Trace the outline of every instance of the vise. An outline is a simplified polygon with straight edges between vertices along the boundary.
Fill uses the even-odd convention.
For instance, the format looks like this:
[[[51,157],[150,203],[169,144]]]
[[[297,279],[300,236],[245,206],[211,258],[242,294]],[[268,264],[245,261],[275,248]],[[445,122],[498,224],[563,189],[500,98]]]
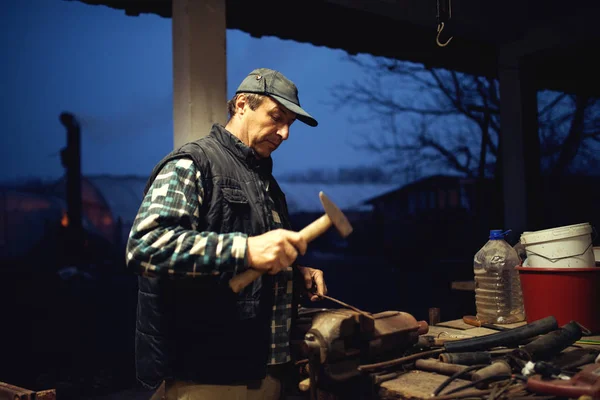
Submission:
[[[322,386],[330,382],[335,384],[345,382],[360,375],[358,366],[362,364],[384,361],[401,356],[418,342],[419,336],[427,333],[429,329],[427,321],[418,321],[409,313],[397,311],[386,311],[375,314],[370,314],[359,310],[341,309],[323,309],[319,310],[310,310],[298,316],[305,319],[305,328],[304,339],[301,343],[301,355],[308,360],[308,368],[310,373],[309,385],[313,390],[315,385]]]

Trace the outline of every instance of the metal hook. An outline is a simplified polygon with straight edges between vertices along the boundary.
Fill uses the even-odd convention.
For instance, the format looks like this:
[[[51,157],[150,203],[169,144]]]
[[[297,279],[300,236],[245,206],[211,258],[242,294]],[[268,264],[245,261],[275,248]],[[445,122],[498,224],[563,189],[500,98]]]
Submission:
[[[441,43],[439,40],[440,35],[444,27],[444,22],[440,22],[437,29],[436,42],[438,46],[443,47],[447,46],[449,44],[453,37],[450,37],[445,43]]]

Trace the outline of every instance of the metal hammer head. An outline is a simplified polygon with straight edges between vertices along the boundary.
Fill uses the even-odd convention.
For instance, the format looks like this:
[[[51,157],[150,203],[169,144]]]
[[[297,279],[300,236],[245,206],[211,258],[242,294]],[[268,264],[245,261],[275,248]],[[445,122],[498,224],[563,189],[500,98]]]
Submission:
[[[336,227],[341,236],[345,238],[351,233],[352,233],[353,229],[350,223],[347,218],[339,208],[321,191],[319,193],[319,197],[325,211],[325,212],[331,221],[332,225]]]

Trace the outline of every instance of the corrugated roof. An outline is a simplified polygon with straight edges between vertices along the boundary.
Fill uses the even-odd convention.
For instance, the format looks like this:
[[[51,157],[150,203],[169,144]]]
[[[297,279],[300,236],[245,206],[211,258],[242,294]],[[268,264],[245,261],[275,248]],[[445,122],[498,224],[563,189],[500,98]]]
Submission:
[[[147,179],[146,177],[134,176],[123,176],[100,175],[96,176],[86,176],[85,178],[100,192],[110,209],[115,220],[120,217],[124,224],[131,224],[135,218],[143,197],[143,192]]]

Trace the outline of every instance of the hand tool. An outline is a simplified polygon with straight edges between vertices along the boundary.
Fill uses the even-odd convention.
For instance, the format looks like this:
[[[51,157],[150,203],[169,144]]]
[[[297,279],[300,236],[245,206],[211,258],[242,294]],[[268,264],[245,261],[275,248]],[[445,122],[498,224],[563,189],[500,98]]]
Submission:
[[[509,328],[504,327],[493,325],[495,324],[484,323],[479,320],[476,316],[468,315],[467,315],[462,318],[465,323],[472,326],[478,327],[482,327],[499,331],[506,331],[511,329]]]
[[[480,369],[472,375],[472,380],[478,383],[474,386],[480,389],[486,388],[491,379],[500,378],[506,376],[511,376],[512,370],[511,364],[515,358],[532,361],[534,370],[539,373],[544,368],[548,368],[543,362],[538,364],[538,361],[549,360],[581,338],[581,328],[576,322],[572,321],[560,328],[541,335],[532,341],[523,346],[516,348],[507,356],[493,360],[492,364]],[[527,376],[527,367],[522,369],[521,375]]]
[[[512,371],[511,366],[507,360],[502,359],[495,360],[489,365],[477,370],[472,374],[471,378],[473,382],[478,381],[483,381],[478,384],[474,386],[479,389],[485,389],[489,383],[487,380],[494,376],[498,376],[511,375]]]
[[[443,347],[446,342],[452,341],[463,340],[465,337],[453,337],[445,336],[439,337],[435,335],[421,335],[418,340],[417,345],[423,348]]]
[[[435,372],[444,375],[451,376],[457,373],[468,369],[468,365],[455,364],[451,364],[433,359],[420,359],[416,360],[414,365],[416,370]],[[464,373],[466,377],[470,378],[474,371],[469,371]]]
[[[377,360],[403,354],[417,342],[420,335],[427,334],[429,327],[426,321],[418,321],[409,313],[391,310],[372,314],[328,296],[321,296],[348,308],[334,309],[315,314],[312,319],[311,327],[304,333],[304,342],[300,348],[300,358],[305,357],[308,361],[309,380],[302,381],[300,387],[304,391],[314,391],[317,385],[326,391],[328,386],[348,382],[361,375],[357,367],[362,360]],[[394,371],[376,371],[377,377],[371,376],[374,383],[393,378]],[[345,389],[337,388],[341,390],[351,390],[352,384]],[[338,398],[354,398],[354,396],[342,396]],[[311,399],[317,398],[311,394]]]
[[[474,352],[465,352],[447,353],[443,353],[439,355],[438,359],[442,362],[450,364],[470,365],[483,364],[490,364],[492,361],[492,357],[490,352],[484,351],[476,351]]]
[[[508,347],[516,345],[526,340],[558,329],[558,323],[555,317],[549,316],[504,332],[499,332],[479,337],[475,337],[454,341],[450,341],[445,343],[443,348],[423,352],[404,357],[371,364],[364,364],[357,367],[361,371],[367,371],[401,365],[420,358],[432,357],[436,357],[445,352],[464,352],[486,350],[494,347],[503,346]]]
[[[335,226],[340,235],[344,238],[348,236],[354,230],[346,217],[340,209],[321,191],[319,195],[320,200],[325,212],[322,216],[308,225],[299,232],[307,243],[315,239],[328,230],[332,225]],[[229,285],[234,293],[238,293],[248,285],[259,277],[265,272],[251,268],[241,273],[236,275],[230,280]]]

